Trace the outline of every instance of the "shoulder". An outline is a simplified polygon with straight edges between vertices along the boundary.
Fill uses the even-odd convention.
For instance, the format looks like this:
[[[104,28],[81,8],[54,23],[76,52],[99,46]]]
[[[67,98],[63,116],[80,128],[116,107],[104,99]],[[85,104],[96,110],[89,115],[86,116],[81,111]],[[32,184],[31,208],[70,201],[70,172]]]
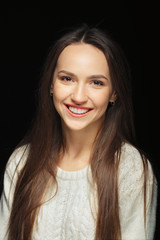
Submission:
[[[27,145],[23,146],[14,150],[7,163],[4,175],[4,180],[2,198],[2,204],[3,204],[5,209],[9,209],[7,211],[11,209],[14,192],[17,181],[18,178],[21,170],[25,164],[28,154],[28,152],[29,150]]]
[[[124,144],[123,144],[121,148],[120,165],[120,169],[126,171],[124,170],[129,170],[130,168],[134,168],[136,170],[140,173],[143,167],[143,162],[142,157],[138,149],[134,147],[134,146],[127,143],[126,143]]]
[[[148,168],[150,172],[151,168],[152,170],[151,164],[150,162],[142,152],[132,145],[127,143],[124,143],[121,148],[120,165],[120,169],[125,171],[125,170],[127,171],[132,169],[135,170],[138,175],[141,174],[144,168],[145,163]]]
[[[11,179],[16,173],[16,175],[19,174],[19,173],[25,164],[29,151],[29,145],[25,145],[15,149],[13,153],[11,155],[7,163],[6,168],[5,174],[7,174]]]
[[[120,161],[119,168],[119,184],[125,188],[125,189],[133,187],[133,189],[138,187],[136,186],[142,187],[144,183],[144,178],[145,168],[146,170],[147,178],[148,183],[153,183],[153,177],[154,177],[152,168],[150,163],[148,159],[140,153],[140,151],[135,147],[129,144],[126,143],[122,146],[121,151]]]
[[[11,155],[7,163],[7,167],[13,167],[14,165],[17,166],[21,161],[23,165],[24,163],[25,162],[29,152],[29,145],[23,145],[23,146],[16,148]]]

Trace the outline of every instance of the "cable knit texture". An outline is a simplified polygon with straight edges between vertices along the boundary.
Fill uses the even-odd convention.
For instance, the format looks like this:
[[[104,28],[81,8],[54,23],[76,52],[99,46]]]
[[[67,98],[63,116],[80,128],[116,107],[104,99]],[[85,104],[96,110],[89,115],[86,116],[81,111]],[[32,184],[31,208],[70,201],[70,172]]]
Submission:
[[[96,195],[90,185],[91,177],[91,168],[88,166],[82,170],[70,172],[58,168],[57,174],[58,190],[56,195],[44,204],[41,207],[38,217],[38,224],[34,226],[33,236],[32,240],[94,240],[96,224],[95,218],[97,209],[96,204]],[[156,207],[157,197],[157,190],[156,183],[154,183],[154,187],[153,200],[152,197],[152,186],[154,181],[150,163],[149,166],[149,178],[147,182],[147,218],[146,229],[144,225],[143,172],[143,164],[139,153],[135,148],[127,144],[123,144],[119,172],[119,210],[122,235],[122,240],[136,240],[153,239],[155,224]],[[10,158],[7,165],[4,178],[4,189],[1,197],[0,206],[0,240],[7,240],[6,231],[10,214],[15,186],[19,171],[25,163],[27,152],[23,155],[24,147],[22,147],[14,152]],[[55,191],[54,187],[50,191],[48,196],[54,195]],[[13,177],[13,183],[10,194],[9,193],[12,179]],[[16,167],[20,160],[17,170]],[[15,168],[16,170],[15,176],[14,174]]]

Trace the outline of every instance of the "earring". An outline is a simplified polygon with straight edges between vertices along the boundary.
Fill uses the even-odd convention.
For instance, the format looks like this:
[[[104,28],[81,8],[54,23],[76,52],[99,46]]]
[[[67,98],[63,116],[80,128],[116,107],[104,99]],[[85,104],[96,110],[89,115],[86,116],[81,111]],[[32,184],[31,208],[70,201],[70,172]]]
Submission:
[[[109,102],[111,106],[114,106],[115,105],[115,101],[111,101],[113,102]]]
[[[50,97],[53,97],[53,93],[51,91],[50,93]]]

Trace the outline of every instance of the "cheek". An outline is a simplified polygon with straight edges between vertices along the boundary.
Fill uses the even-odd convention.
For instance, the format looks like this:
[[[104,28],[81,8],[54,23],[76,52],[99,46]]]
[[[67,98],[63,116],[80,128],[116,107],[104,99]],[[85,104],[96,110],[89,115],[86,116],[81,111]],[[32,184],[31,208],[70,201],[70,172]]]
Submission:
[[[99,102],[98,107],[100,111],[105,112],[108,106],[109,100],[108,99],[104,99],[106,100],[104,101]]]
[[[64,99],[67,94],[66,88],[63,87],[59,84],[58,84],[55,82],[53,89],[53,97],[54,101],[60,101]]]
[[[54,83],[53,90],[53,102],[57,110],[58,104],[60,102],[63,95],[63,93],[61,93],[61,91],[59,87],[58,87],[56,83]]]
[[[94,102],[97,108],[98,109],[103,111],[107,109],[110,98],[110,96],[109,92],[106,92],[99,94],[96,96],[94,96]]]
[[[69,94],[69,89],[62,85],[55,82],[53,89],[53,102],[56,109],[59,114],[61,115],[62,108],[63,104],[62,104],[68,96]]]

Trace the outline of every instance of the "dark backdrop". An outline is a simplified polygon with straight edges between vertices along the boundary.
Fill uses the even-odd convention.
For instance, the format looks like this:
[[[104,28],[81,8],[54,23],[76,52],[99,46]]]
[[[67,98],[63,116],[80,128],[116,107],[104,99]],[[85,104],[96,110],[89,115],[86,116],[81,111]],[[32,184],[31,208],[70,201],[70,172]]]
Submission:
[[[29,126],[34,114],[36,106],[35,101],[36,90],[38,86],[41,70],[45,58],[49,47],[59,34],[62,29],[84,22],[88,24],[95,25],[108,30],[111,35],[117,40],[125,52],[131,68],[133,91],[133,97],[135,113],[135,122],[139,147],[148,153],[155,169],[158,181],[160,165],[159,140],[160,131],[159,124],[159,79],[158,36],[158,23],[157,6],[145,3],[140,5],[134,1],[127,4],[121,1],[114,1],[110,3],[104,0],[102,4],[98,3],[85,6],[84,3],[77,2],[71,6],[64,6],[62,1],[61,6],[51,6],[48,8],[13,8],[1,9],[1,38],[3,42],[1,46],[1,115],[0,119],[1,123],[1,147],[0,151],[1,155],[0,161],[1,179],[3,178],[3,171],[7,160],[14,148],[24,135]],[[158,238],[159,231],[157,226],[156,240]],[[158,214],[156,222],[160,223]],[[2,189],[2,180],[1,182],[1,191]]]

